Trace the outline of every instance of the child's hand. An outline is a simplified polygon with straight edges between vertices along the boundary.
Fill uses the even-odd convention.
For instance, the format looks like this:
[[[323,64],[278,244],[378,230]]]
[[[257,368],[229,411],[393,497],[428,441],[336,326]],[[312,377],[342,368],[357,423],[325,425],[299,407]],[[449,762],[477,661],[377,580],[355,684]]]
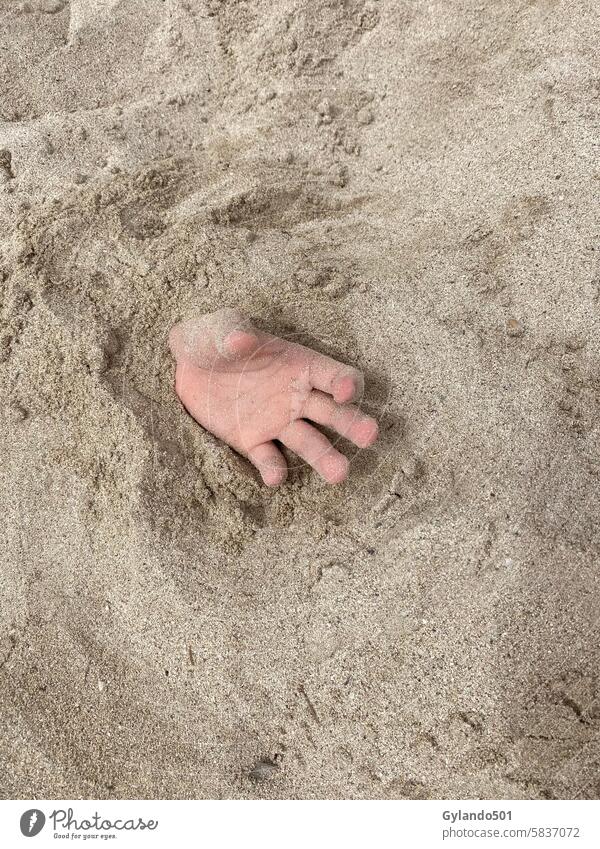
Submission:
[[[175,389],[183,404],[196,421],[250,460],[256,466],[267,486],[278,486],[287,476],[286,459],[272,440],[278,440],[305,460],[330,484],[346,480],[350,463],[310,421],[331,428],[360,447],[370,446],[378,438],[377,422],[349,403],[362,391],[363,377],[359,371],[304,347],[255,330],[247,319],[236,310],[224,309],[201,318],[182,322],[173,327],[168,341],[177,363]]]

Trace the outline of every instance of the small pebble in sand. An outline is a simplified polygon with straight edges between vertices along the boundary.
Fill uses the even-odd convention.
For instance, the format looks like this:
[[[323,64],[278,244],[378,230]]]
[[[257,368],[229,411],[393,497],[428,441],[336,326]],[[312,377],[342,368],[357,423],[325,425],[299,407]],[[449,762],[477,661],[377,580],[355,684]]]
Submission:
[[[514,337],[518,337],[522,336],[525,332],[522,323],[517,319],[511,316],[506,322],[506,332],[508,336]]]
[[[374,117],[372,110],[366,107],[362,107],[357,113],[357,120],[359,124],[363,125],[367,125],[372,123]]]
[[[563,398],[559,400],[558,406],[561,411],[565,412],[569,412],[573,409],[574,403],[572,398],[567,395]]]
[[[317,106],[317,113],[323,117],[328,116],[331,120],[332,112],[332,106],[330,101],[326,98],[322,99]]]
[[[255,781],[263,781],[271,779],[279,769],[278,765],[272,761],[264,760],[259,760],[248,774],[250,778]]]
[[[352,155],[359,156],[361,148],[359,144],[353,140],[348,138],[343,143],[343,149],[347,154]]]
[[[264,104],[272,100],[276,97],[276,92],[271,89],[265,89],[258,93],[258,99],[259,103]]]
[[[483,728],[483,717],[478,712],[471,710],[460,711],[459,716],[465,724],[477,732],[481,732]]]
[[[54,14],[62,11],[66,4],[65,0],[38,0],[34,5],[34,11],[39,11],[48,14]]]
[[[575,360],[572,353],[565,353],[561,359],[561,367],[563,371],[570,371],[574,368]]]
[[[572,335],[567,338],[565,342],[565,346],[567,351],[578,351],[584,348],[586,344],[585,340]]]
[[[419,464],[417,460],[413,457],[409,457],[402,462],[401,469],[403,475],[408,478],[415,478],[419,476],[420,470]]]
[[[14,177],[12,169],[12,157],[11,153],[8,149],[4,148],[0,150],[0,169],[4,172],[6,176],[10,178]]]
[[[8,412],[8,416],[10,420],[14,423],[22,422],[26,420],[28,416],[28,411],[19,404],[17,403],[13,405],[11,405],[7,408]]]
[[[348,179],[348,171],[347,167],[336,163],[336,164],[331,167],[329,173],[329,182],[333,185],[340,187],[346,186]]]
[[[55,152],[55,148],[53,142],[49,136],[44,136],[42,142],[42,149],[46,155],[51,155]]]
[[[396,472],[392,480],[390,490],[389,496],[394,494],[400,496],[403,490],[403,477],[401,472]]]

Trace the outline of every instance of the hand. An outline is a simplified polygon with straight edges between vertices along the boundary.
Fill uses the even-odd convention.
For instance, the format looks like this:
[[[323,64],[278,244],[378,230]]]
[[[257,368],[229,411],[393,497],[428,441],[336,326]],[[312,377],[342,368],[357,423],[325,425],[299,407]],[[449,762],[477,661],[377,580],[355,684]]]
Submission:
[[[378,423],[349,402],[362,392],[363,378],[359,371],[302,346],[256,330],[245,316],[232,308],[176,324],[170,332],[169,344],[177,363],[175,389],[184,406],[198,423],[251,461],[260,473],[265,484],[276,487],[287,478],[286,459],[273,440],[279,441],[308,463],[330,484],[341,482],[348,477],[349,462],[311,422],[331,428],[361,448],[372,445],[378,437]]]

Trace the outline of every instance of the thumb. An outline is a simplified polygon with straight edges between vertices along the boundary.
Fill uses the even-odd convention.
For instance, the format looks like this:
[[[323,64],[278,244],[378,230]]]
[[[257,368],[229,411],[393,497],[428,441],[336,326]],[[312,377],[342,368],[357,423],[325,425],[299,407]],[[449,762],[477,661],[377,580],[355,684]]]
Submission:
[[[220,359],[228,361],[243,360],[252,354],[258,346],[259,342],[258,336],[249,319],[237,309],[225,308],[215,312],[180,322],[173,327],[169,335],[169,345],[172,353],[176,360],[187,358],[203,369],[212,365]]]

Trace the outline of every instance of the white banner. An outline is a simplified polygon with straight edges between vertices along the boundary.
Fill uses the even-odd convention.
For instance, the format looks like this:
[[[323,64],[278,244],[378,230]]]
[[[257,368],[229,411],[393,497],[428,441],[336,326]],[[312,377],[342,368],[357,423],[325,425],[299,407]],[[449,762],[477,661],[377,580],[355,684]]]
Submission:
[[[69,844],[124,847],[225,847],[234,846],[264,849],[287,847],[325,847],[349,849],[371,847],[435,847],[440,846],[515,847],[600,847],[600,801],[178,801],[0,801],[0,844],[3,848],[57,846]]]

